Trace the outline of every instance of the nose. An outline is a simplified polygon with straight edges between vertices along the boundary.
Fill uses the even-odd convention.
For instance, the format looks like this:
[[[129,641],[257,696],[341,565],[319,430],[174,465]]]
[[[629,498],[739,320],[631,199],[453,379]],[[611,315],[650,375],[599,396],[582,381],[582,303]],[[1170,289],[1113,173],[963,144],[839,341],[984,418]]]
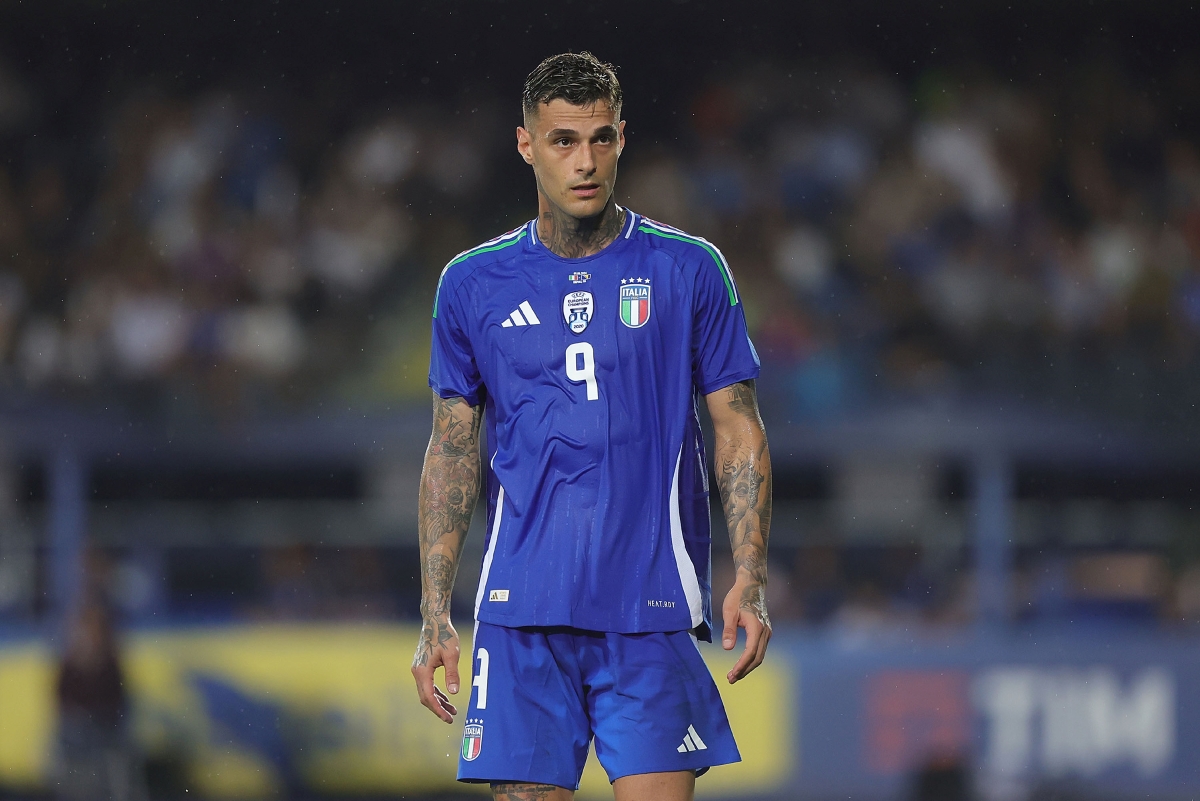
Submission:
[[[596,163],[593,152],[591,143],[588,142],[578,149],[578,159],[576,165],[576,171],[582,175],[589,176],[595,172],[596,168]]]

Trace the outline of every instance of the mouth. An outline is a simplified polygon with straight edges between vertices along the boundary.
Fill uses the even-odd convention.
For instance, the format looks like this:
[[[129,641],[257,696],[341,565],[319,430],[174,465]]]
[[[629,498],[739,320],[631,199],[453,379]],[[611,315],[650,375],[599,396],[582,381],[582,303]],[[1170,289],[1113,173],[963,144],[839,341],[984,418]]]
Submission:
[[[601,188],[599,184],[595,183],[584,183],[570,188],[571,193],[581,199],[589,199],[597,196]]]

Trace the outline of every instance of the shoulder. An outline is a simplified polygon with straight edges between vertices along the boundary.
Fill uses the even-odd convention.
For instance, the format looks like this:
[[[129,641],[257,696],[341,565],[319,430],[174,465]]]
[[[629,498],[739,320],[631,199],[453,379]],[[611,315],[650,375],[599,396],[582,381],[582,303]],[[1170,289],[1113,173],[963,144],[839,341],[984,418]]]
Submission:
[[[724,257],[716,246],[707,240],[674,227],[639,215],[635,227],[636,234],[646,246],[664,250],[690,260],[705,261],[719,265],[724,264]]]
[[[680,265],[695,276],[719,280],[726,286],[732,304],[737,304],[737,292],[728,263],[720,249],[704,238],[690,234],[682,230],[639,215],[635,227],[636,235],[642,239],[642,246],[663,250],[672,254]]]
[[[530,226],[527,222],[521,226],[458,254],[445,265],[440,274],[434,300],[434,317],[437,317],[438,308],[444,297],[457,291],[458,287],[474,272],[480,267],[505,262],[517,256],[521,250],[520,246],[529,235]]]

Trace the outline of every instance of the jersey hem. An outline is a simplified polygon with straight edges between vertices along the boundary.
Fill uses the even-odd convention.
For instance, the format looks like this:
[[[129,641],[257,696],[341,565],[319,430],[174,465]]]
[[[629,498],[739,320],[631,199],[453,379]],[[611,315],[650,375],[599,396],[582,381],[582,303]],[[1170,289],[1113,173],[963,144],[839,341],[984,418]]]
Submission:
[[[691,620],[683,621],[683,625],[669,625],[631,628],[621,627],[580,625],[572,622],[516,622],[509,620],[499,620],[491,615],[476,615],[475,621],[507,629],[567,629],[584,632],[629,635],[678,632],[685,631],[696,633],[697,638],[711,643],[711,624],[706,620],[696,626],[687,625]],[[700,635],[708,633],[707,638]]]
[[[577,792],[579,788],[579,782],[575,782],[574,786],[562,783],[561,778],[549,779],[534,778],[526,779],[465,777],[458,774],[455,781],[465,784],[483,784],[504,783],[527,784],[548,784]]]

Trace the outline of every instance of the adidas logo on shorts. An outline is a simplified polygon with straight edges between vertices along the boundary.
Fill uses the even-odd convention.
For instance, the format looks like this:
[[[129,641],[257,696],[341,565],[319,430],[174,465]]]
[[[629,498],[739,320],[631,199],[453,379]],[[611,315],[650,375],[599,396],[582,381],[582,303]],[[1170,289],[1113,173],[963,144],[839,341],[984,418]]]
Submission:
[[[706,750],[707,746],[700,737],[692,725],[688,725],[688,733],[684,737],[682,743],[676,750],[680,753],[684,753],[699,750]]]

